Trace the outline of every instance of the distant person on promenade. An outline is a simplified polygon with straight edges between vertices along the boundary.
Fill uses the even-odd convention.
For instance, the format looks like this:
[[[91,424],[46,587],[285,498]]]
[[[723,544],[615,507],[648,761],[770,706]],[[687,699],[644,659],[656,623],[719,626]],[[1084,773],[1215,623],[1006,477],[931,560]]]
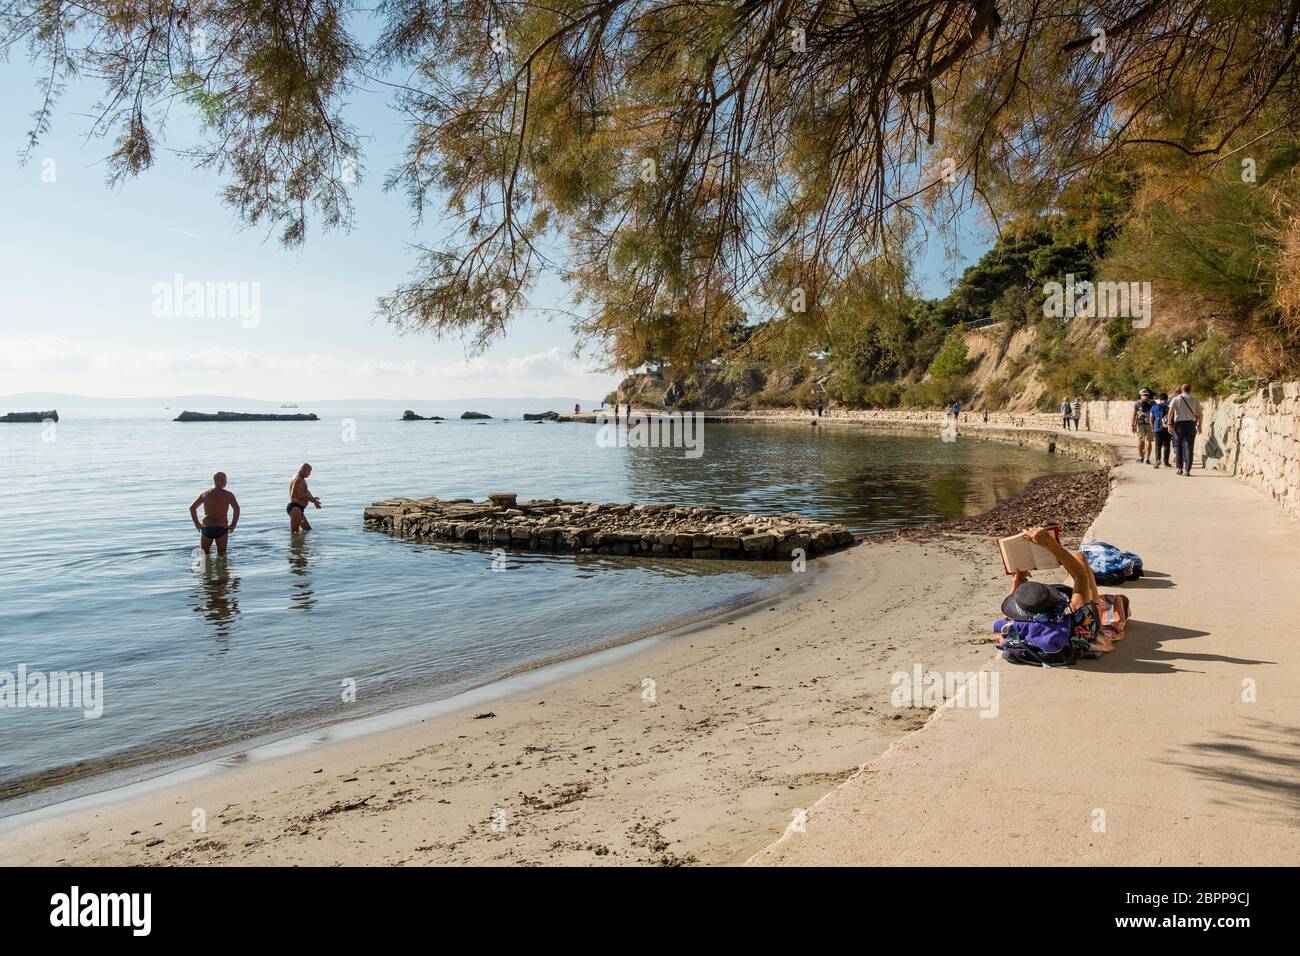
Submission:
[[[189,508],[193,523],[201,534],[201,546],[206,556],[210,555],[212,546],[215,541],[218,556],[224,556],[227,551],[229,533],[234,531],[240,516],[240,507],[234,494],[226,489],[227,475],[220,471],[213,474],[213,487],[200,493]],[[201,504],[204,510],[203,520],[200,524],[197,511]],[[233,516],[228,521],[228,512],[233,510]]]
[[[1072,417],[1072,406],[1068,397],[1063,400],[1061,408],[1062,424],[1063,430],[1069,431]]]
[[[1171,467],[1170,457],[1172,442],[1172,437],[1167,427],[1169,407],[1169,394],[1161,392],[1152,410],[1152,426],[1155,436],[1154,468]]]
[[[1137,463],[1142,464],[1151,464],[1150,455],[1154,449],[1155,438],[1152,423],[1152,413],[1155,403],[1152,399],[1151,391],[1144,387],[1139,391],[1139,400],[1134,404],[1131,419],[1131,431],[1138,435],[1138,452]]]
[[[311,495],[306,479],[312,474],[312,465],[304,463],[291,481],[289,489],[290,502],[286,507],[286,512],[290,518],[290,528],[293,533],[312,530],[305,514],[305,506],[310,503],[320,510],[321,506],[320,499]]]
[[[1080,431],[1080,423],[1082,415],[1082,401],[1080,397],[1076,397],[1072,407],[1073,412],[1072,417],[1075,432]]]
[[[1190,384],[1182,384],[1178,393],[1171,402],[1168,414],[1169,424],[1168,428],[1174,443],[1177,474],[1189,476],[1192,466],[1196,435],[1201,431],[1203,413],[1199,402],[1192,396]]]

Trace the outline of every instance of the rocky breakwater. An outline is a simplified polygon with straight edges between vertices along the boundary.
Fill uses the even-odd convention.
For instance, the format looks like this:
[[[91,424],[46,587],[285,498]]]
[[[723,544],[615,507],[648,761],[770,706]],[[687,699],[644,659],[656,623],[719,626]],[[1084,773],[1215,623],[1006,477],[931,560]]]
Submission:
[[[854,537],[844,526],[793,515],[754,515],[728,511],[715,507],[688,507],[665,504],[600,504],[552,499],[517,501],[515,494],[497,493],[485,501],[396,498],[377,502],[364,510],[365,526],[404,537],[461,542],[475,545],[523,550],[735,560],[775,559],[789,560],[797,548],[809,557],[853,543]]]
[[[24,412],[11,412],[0,416],[0,422],[9,423],[41,423],[47,420],[58,422],[60,417],[55,409],[48,411]]]
[[[296,421],[319,421],[318,416],[313,413],[286,414],[243,413],[219,411],[215,413],[203,413],[188,411],[184,411],[172,421],[181,422],[209,422]]]

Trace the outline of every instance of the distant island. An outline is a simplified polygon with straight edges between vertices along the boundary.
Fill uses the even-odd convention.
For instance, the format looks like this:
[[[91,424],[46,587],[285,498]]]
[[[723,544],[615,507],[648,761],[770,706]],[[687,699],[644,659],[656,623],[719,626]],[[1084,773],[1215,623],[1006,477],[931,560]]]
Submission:
[[[481,412],[467,411],[460,416],[462,420],[469,419],[491,419],[492,416]]]
[[[0,422],[11,423],[40,423],[46,420],[57,422],[59,417],[56,409],[51,411],[23,412],[13,412],[0,416]]]
[[[219,411],[215,413],[205,413],[184,411],[173,420],[179,422],[247,421],[319,421],[318,417],[315,413],[283,414],[245,413]]]
[[[445,420],[443,416],[423,416],[416,413],[412,410],[407,409],[403,413],[400,420],[407,421],[441,421]]]
[[[476,409],[495,416],[517,415],[523,409],[571,408],[579,402],[584,408],[600,403],[591,397],[531,396],[494,397],[466,395],[436,398],[425,396],[398,395],[392,398],[348,398],[266,399],[208,393],[162,394],[139,396],[94,396],[50,391],[0,392],[0,405],[11,409],[78,408],[145,408],[157,410],[162,405],[173,409],[196,408],[237,408],[275,412],[280,410],[282,404],[300,404],[320,411],[370,409],[396,413],[421,406],[436,408],[438,413],[452,417],[460,415],[453,407]]]

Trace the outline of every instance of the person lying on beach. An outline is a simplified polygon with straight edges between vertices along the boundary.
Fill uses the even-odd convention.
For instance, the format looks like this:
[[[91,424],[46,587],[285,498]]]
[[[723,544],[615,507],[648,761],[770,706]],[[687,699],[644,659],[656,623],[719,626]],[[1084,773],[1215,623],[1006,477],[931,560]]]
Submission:
[[[1050,586],[1030,580],[1030,572],[1018,571],[1013,577],[1010,593],[1002,603],[1001,609],[1006,621],[1068,631],[1069,641],[1078,648],[1099,652],[1109,652],[1115,649],[1113,641],[1102,632],[1098,605],[1101,600],[1095,577],[1084,555],[1064,549],[1051,529],[1040,527],[1021,531],[1024,536],[1053,554],[1069,576],[1068,584]]]
[[[200,493],[192,503],[189,509],[193,523],[201,534],[201,546],[206,556],[210,555],[212,546],[215,541],[218,556],[224,556],[227,550],[229,533],[234,531],[240,516],[240,507],[234,494],[226,489],[227,477],[223,471],[213,474],[213,487]],[[204,510],[203,520],[200,524],[197,511],[201,504]],[[228,522],[227,515],[233,509],[233,517]]]
[[[304,463],[291,481],[289,491],[290,501],[285,511],[289,515],[291,532],[310,531],[311,527],[305,516],[305,508],[308,503],[314,504],[317,509],[321,508],[320,499],[311,495],[306,479],[312,474],[312,465]]]

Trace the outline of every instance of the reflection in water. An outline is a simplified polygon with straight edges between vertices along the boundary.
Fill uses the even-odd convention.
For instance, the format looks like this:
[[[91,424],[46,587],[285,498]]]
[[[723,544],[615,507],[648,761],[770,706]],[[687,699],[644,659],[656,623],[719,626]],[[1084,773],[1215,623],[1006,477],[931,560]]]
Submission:
[[[627,448],[624,456],[633,500],[713,505],[769,513],[793,512],[841,522],[858,531],[878,531],[968,516],[988,509],[1018,492],[1029,479],[1048,470],[1039,451],[970,440],[943,443],[936,433],[932,442],[906,435],[881,434],[843,428],[707,424],[702,458],[686,459],[681,448]],[[1059,461],[1055,470],[1079,468],[1074,462]]]
[[[311,583],[309,568],[312,561],[312,555],[307,544],[308,534],[292,535],[288,554],[289,570],[298,579],[291,582],[289,608],[310,611],[317,603]]]
[[[664,558],[656,556],[623,556],[589,553],[558,552],[554,553],[498,548],[488,551],[459,542],[428,538],[400,539],[403,547],[415,542],[417,551],[424,550],[469,557],[482,569],[507,571],[534,568],[542,569],[561,567],[572,574],[575,580],[600,579],[600,575],[621,571],[634,571],[656,580],[679,579],[697,579],[703,577],[734,575],[739,571],[756,580],[783,572],[784,563],[749,562],[740,560]]]
[[[200,586],[193,594],[195,612],[201,614],[207,623],[211,624],[219,637],[228,637],[233,631],[239,615],[238,591],[240,586],[240,576],[231,572],[228,557],[207,557],[204,562]]]

